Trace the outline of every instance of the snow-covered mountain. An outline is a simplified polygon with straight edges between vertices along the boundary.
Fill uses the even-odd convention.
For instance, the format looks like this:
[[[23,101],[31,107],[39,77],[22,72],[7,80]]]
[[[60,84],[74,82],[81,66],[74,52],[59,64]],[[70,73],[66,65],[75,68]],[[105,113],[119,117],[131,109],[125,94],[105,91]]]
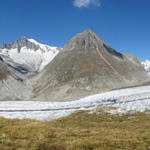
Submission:
[[[146,61],[142,62],[143,67],[144,65],[145,70],[149,72],[150,74],[150,61],[148,60],[144,60]]]
[[[4,61],[6,56],[13,60],[16,63],[23,66],[27,66],[29,70],[29,71],[33,71],[38,72],[42,70],[59,52],[59,50],[62,48],[48,46],[48,45],[41,44],[36,41],[33,39],[28,39],[23,36],[23,37],[16,41],[11,44],[2,44],[0,47],[0,54],[2,57],[5,56],[3,59],[4,59]]]

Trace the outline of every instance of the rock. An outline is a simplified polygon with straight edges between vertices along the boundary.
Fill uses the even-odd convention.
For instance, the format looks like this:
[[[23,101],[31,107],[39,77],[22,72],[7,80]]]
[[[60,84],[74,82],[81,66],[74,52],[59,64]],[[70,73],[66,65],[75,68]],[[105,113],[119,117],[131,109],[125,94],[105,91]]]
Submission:
[[[66,100],[72,100],[79,99],[86,96],[106,91],[110,90],[115,89],[123,88],[133,86],[143,85],[149,82],[150,78],[144,69],[141,64],[135,56],[124,54],[122,54],[113,49],[101,39],[94,33],[90,30],[87,30],[78,34],[74,37],[65,45],[63,50],[54,58],[52,62],[47,65],[43,71],[32,80],[34,92],[32,98],[36,100],[59,100],[57,101]]]

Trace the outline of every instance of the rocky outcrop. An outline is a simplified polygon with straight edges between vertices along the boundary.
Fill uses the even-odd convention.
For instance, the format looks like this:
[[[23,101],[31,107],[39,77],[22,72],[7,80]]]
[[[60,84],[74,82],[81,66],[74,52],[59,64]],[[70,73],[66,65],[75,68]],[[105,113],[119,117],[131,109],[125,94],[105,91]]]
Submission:
[[[0,100],[10,100],[8,101],[15,100],[25,100],[29,98],[31,94],[32,91],[31,86],[29,86],[26,82],[26,76],[25,76],[18,71],[16,70],[12,67],[7,64],[3,61],[2,63],[0,60]]]
[[[17,48],[18,49],[18,53],[22,47],[26,47],[30,49],[34,49],[35,51],[39,49],[40,47],[37,45],[36,45],[28,40],[28,39],[23,36],[18,40],[16,41],[11,44],[4,44],[0,45],[0,49],[10,49],[8,50]]]
[[[0,80],[6,79],[7,77],[10,73],[9,69],[8,71],[6,64],[5,66],[0,60]]]

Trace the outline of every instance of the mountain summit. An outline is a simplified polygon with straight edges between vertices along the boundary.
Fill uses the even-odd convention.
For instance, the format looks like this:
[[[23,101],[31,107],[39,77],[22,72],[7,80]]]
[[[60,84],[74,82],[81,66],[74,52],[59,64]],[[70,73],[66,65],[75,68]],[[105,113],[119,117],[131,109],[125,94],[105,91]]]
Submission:
[[[93,32],[91,30],[87,30],[81,33],[80,33],[75,36],[65,45],[63,49],[44,69],[40,74],[33,79],[33,86],[34,90],[33,99],[56,100],[71,100],[78,99],[82,97],[101,92],[118,88],[122,88],[131,86],[135,86],[145,84],[149,79],[148,75],[144,69],[141,64],[135,56],[124,54],[122,54],[113,49]]]
[[[83,49],[90,50],[95,49],[100,46],[103,46],[104,41],[103,41],[98,37],[97,36],[95,33],[90,30],[86,30],[83,32],[78,34],[74,37],[65,45],[64,49],[66,50],[70,50],[76,48],[76,49],[80,48],[78,49]]]
[[[78,34],[74,37],[65,45],[64,49],[67,50],[77,49],[81,49],[85,51],[94,50],[101,50],[102,52],[103,48],[104,48],[110,53],[121,58],[122,57],[121,53],[118,53],[118,52],[114,50],[101,39],[93,32],[90,30],[86,30],[83,32]]]
[[[58,53],[60,49],[61,48],[53,47],[39,43],[33,39],[27,39],[27,38],[23,36],[18,40],[16,41],[11,44],[2,44],[0,47],[0,55],[6,56],[10,58],[11,60],[20,65],[25,65],[30,72],[38,72],[42,70]]]
[[[0,49],[6,49],[10,50],[13,49],[17,49],[19,53],[22,47],[25,47],[31,49],[38,50],[40,47],[37,45],[36,45],[29,40],[24,36],[23,36],[18,40],[16,41],[11,44],[2,44],[0,47]]]

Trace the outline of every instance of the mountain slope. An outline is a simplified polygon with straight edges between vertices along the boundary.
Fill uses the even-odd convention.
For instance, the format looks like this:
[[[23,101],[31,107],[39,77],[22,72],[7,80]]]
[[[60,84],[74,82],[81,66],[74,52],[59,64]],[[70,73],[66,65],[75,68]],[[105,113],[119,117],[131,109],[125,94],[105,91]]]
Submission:
[[[3,60],[0,56],[0,80],[2,80],[6,78],[7,78],[7,77],[10,73],[10,72],[7,68],[2,62],[3,62]]]
[[[144,60],[146,61],[142,62],[142,64],[144,67],[146,71],[150,73],[150,61],[148,60]]]
[[[0,58],[0,100],[25,100],[29,98],[31,94],[32,91],[31,86],[28,86],[25,79],[26,79],[26,77],[18,71],[13,68],[5,63],[1,57]]]
[[[78,99],[85,96],[114,89],[145,84],[149,79],[148,75],[140,63],[135,56],[128,55],[126,54],[122,54],[118,52],[113,49],[97,36],[96,34],[89,30],[87,30],[78,34],[74,37],[66,44],[64,48],[45,68],[38,76],[34,77],[32,81],[33,83],[34,92],[33,99],[48,100],[71,100]]]
[[[58,53],[60,49],[60,48],[48,46],[48,45],[41,44],[36,41],[32,39],[28,39],[24,37],[21,37],[20,39],[16,41],[11,44],[2,44],[0,47],[0,54],[4,56],[6,56],[13,60],[16,63],[21,65],[22,66],[26,66],[29,71],[32,72],[38,72],[42,70]]]

